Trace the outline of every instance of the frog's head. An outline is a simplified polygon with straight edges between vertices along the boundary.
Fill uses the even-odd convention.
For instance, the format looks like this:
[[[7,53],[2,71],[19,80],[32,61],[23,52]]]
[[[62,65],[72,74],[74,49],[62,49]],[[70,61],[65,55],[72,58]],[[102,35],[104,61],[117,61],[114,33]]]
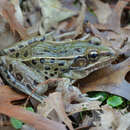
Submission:
[[[80,48],[79,55],[77,52],[75,56],[74,55],[69,59],[68,60],[69,68],[67,72],[63,74],[64,76],[75,80],[80,79],[87,76],[90,73],[98,69],[105,67],[111,63],[116,57],[116,51],[114,50],[110,47],[105,46],[96,42],[97,43],[88,43],[83,42],[85,43],[80,43]],[[76,47],[75,45],[73,48],[73,50],[75,46]]]

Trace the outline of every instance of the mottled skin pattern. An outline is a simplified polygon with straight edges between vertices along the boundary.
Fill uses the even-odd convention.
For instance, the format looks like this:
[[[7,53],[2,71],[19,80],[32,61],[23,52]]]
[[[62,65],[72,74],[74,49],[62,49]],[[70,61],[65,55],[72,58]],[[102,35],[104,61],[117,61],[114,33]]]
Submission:
[[[12,86],[29,95],[30,95],[34,98],[39,101],[42,101],[42,96],[39,95],[43,94],[43,93],[48,90],[47,85],[37,85],[48,79],[60,77],[61,78],[68,78],[72,80],[75,80],[83,78],[87,76],[87,75],[95,70],[99,69],[106,66],[110,64],[115,57],[115,53],[113,49],[102,45],[101,42],[93,42],[90,37],[89,40],[83,41],[78,40],[76,41],[61,42],[57,43],[53,41],[45,41],[45,37],[37,37],[29,40],[20,42],[10,47],[0,51],[0,73],[5,80]],[[32,93],[33,88],[34,89],[37,88],[35,93]]]

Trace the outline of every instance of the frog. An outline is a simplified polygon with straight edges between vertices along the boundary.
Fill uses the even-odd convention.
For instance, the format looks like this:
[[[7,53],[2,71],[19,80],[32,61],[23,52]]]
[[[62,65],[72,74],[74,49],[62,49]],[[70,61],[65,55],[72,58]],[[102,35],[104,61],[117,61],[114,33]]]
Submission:
[[[45,81],[49,79],[58,78],[66,78],[72,81],[72,84],[76,81],[83,78],[87,76],[92,72],[107,66],[111,64],[112,62],[116,57],[116,53],[114,49],[103,44],[101,39],[97,39],[99,40],[94,40],[95,38],[94,36],[89,38],[85,40],[79,40],[57,41],[51,41],[47,40],[45,36],[42,36],[38,37],[34,37],[28,40],[25,40],[18,42],[11,46],[2,50],[0,50],[0,74],[5,81],[11,86],[32,97],[38,101],[41,102],[43,101],[44,94],[48,89],[48,85],[41,84]],[[35,90],[34,92],[32,91]]]

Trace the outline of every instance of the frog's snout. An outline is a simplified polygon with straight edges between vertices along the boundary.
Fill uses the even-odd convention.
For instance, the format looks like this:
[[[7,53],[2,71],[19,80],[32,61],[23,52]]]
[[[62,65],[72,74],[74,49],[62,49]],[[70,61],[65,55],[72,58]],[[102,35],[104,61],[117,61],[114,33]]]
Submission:
[[[115,57],[116,55],[117,54],[113,51],[114,52],[102,52],[101,54],[102,56],[106,56]]]
[[[101,54],[104,56],[113,57],[114,58],[118,56],[118,50],[114,49],[110,47],[108,52],[107,50],[106,52]]]

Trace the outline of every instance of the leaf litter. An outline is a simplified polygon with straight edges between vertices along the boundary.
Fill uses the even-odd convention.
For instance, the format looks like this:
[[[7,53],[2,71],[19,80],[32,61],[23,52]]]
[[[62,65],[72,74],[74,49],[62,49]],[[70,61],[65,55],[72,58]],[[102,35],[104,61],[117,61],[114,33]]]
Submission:
[[[43,0],[33,1],[35,0],[21,1],[11,0],[10,2],[6,0],[1,0],[0,12],[2,21],[1,20],[0,25],[1,32],[0,38],[2,42],[0,44],[6,43],[4,47],[17,41],[21,39],[27,39],[38,34],[44,35],[48,32],[53,30],[55,32],[49,36],[51,40],[53,36],[58,38],[56,40],[76,39],[79,37],[86,37],[88,32],[83,28],[86,28],[90,31],[91,35],[95,35],[101,39],[105,39],[103,43],[107,45],[107,41],[111,41],[111,46],[119,51],[120,55],[124,55],[123,62],[120,56],[118,57],[117,61],[110,66],[94,72],[82,80],[77,83],[80,88],[81,92],[85,94],[86,92],[91,91],[103,91],[118,95],[126,99],[130,100],[130,94],[129,96],[130,88],[130,81],[125,76],[129,77],[130,65],[130,59],[128,58],[130,54],[130,30],[129,26],[122,27],[120,22],[123,11],[126,6],[129,5],[127,0],[122,1],[118,1],[113,8],[109,3],[105,3],[99,0],[90,1],[80,0],[74,6],[74,1],[62,0],[62,2],[55,0]],[[17,93],[5,86],[0,81],[1,85],[0,96],[2,100],[0,100],[0,112],[9,116],[14,117],[38,129],[44,129],[48,130],[55,129],[65,129],[64,125],[61,124],[63,121],[71,130],[74,129],[74,122],[67,117],[72,116],[78,113],[91,111],[93,116],[91,118],[89,114],[83,115],[82,119],[78,125],[76,129],[80,129],[84,128],[96,130],[108,130],[110,129],[115,130],[119,130],[126,129],[130,127],[130,117],[129,112],[126,107],[126,112],[111,108],[112,107],[106,105],[101,107],[101,102],[97,101],[92,101],[85,99],[85,102],[74,102],[79,92],[77,88],[77,93],[73,93],[66,87],[58,90],[58,88],[55,90],[59,92],[54,92],[48,96],[43,104],[36,105],[32,106],[39,112],[35,113],[29,112],[23,109],[22,105],[17,105],[12,104],[12,101],[19,100],[26,98],[26,96]],[[93,16],[95,24],[91,24],[91,20],[85,23],[84,20],[88,14],[87,12],[90,8],[94,9],[92,14],[97,14]],[[7,42],[5,36],[9,36],[11,40]],[[54,122],[45,118],[47,118],[55,120]],[[98,18],[98,22],[96,21],[94,17]],[[64,6],[69,4],[69,8]],[[71,9],[76,6],[78,8]]]

